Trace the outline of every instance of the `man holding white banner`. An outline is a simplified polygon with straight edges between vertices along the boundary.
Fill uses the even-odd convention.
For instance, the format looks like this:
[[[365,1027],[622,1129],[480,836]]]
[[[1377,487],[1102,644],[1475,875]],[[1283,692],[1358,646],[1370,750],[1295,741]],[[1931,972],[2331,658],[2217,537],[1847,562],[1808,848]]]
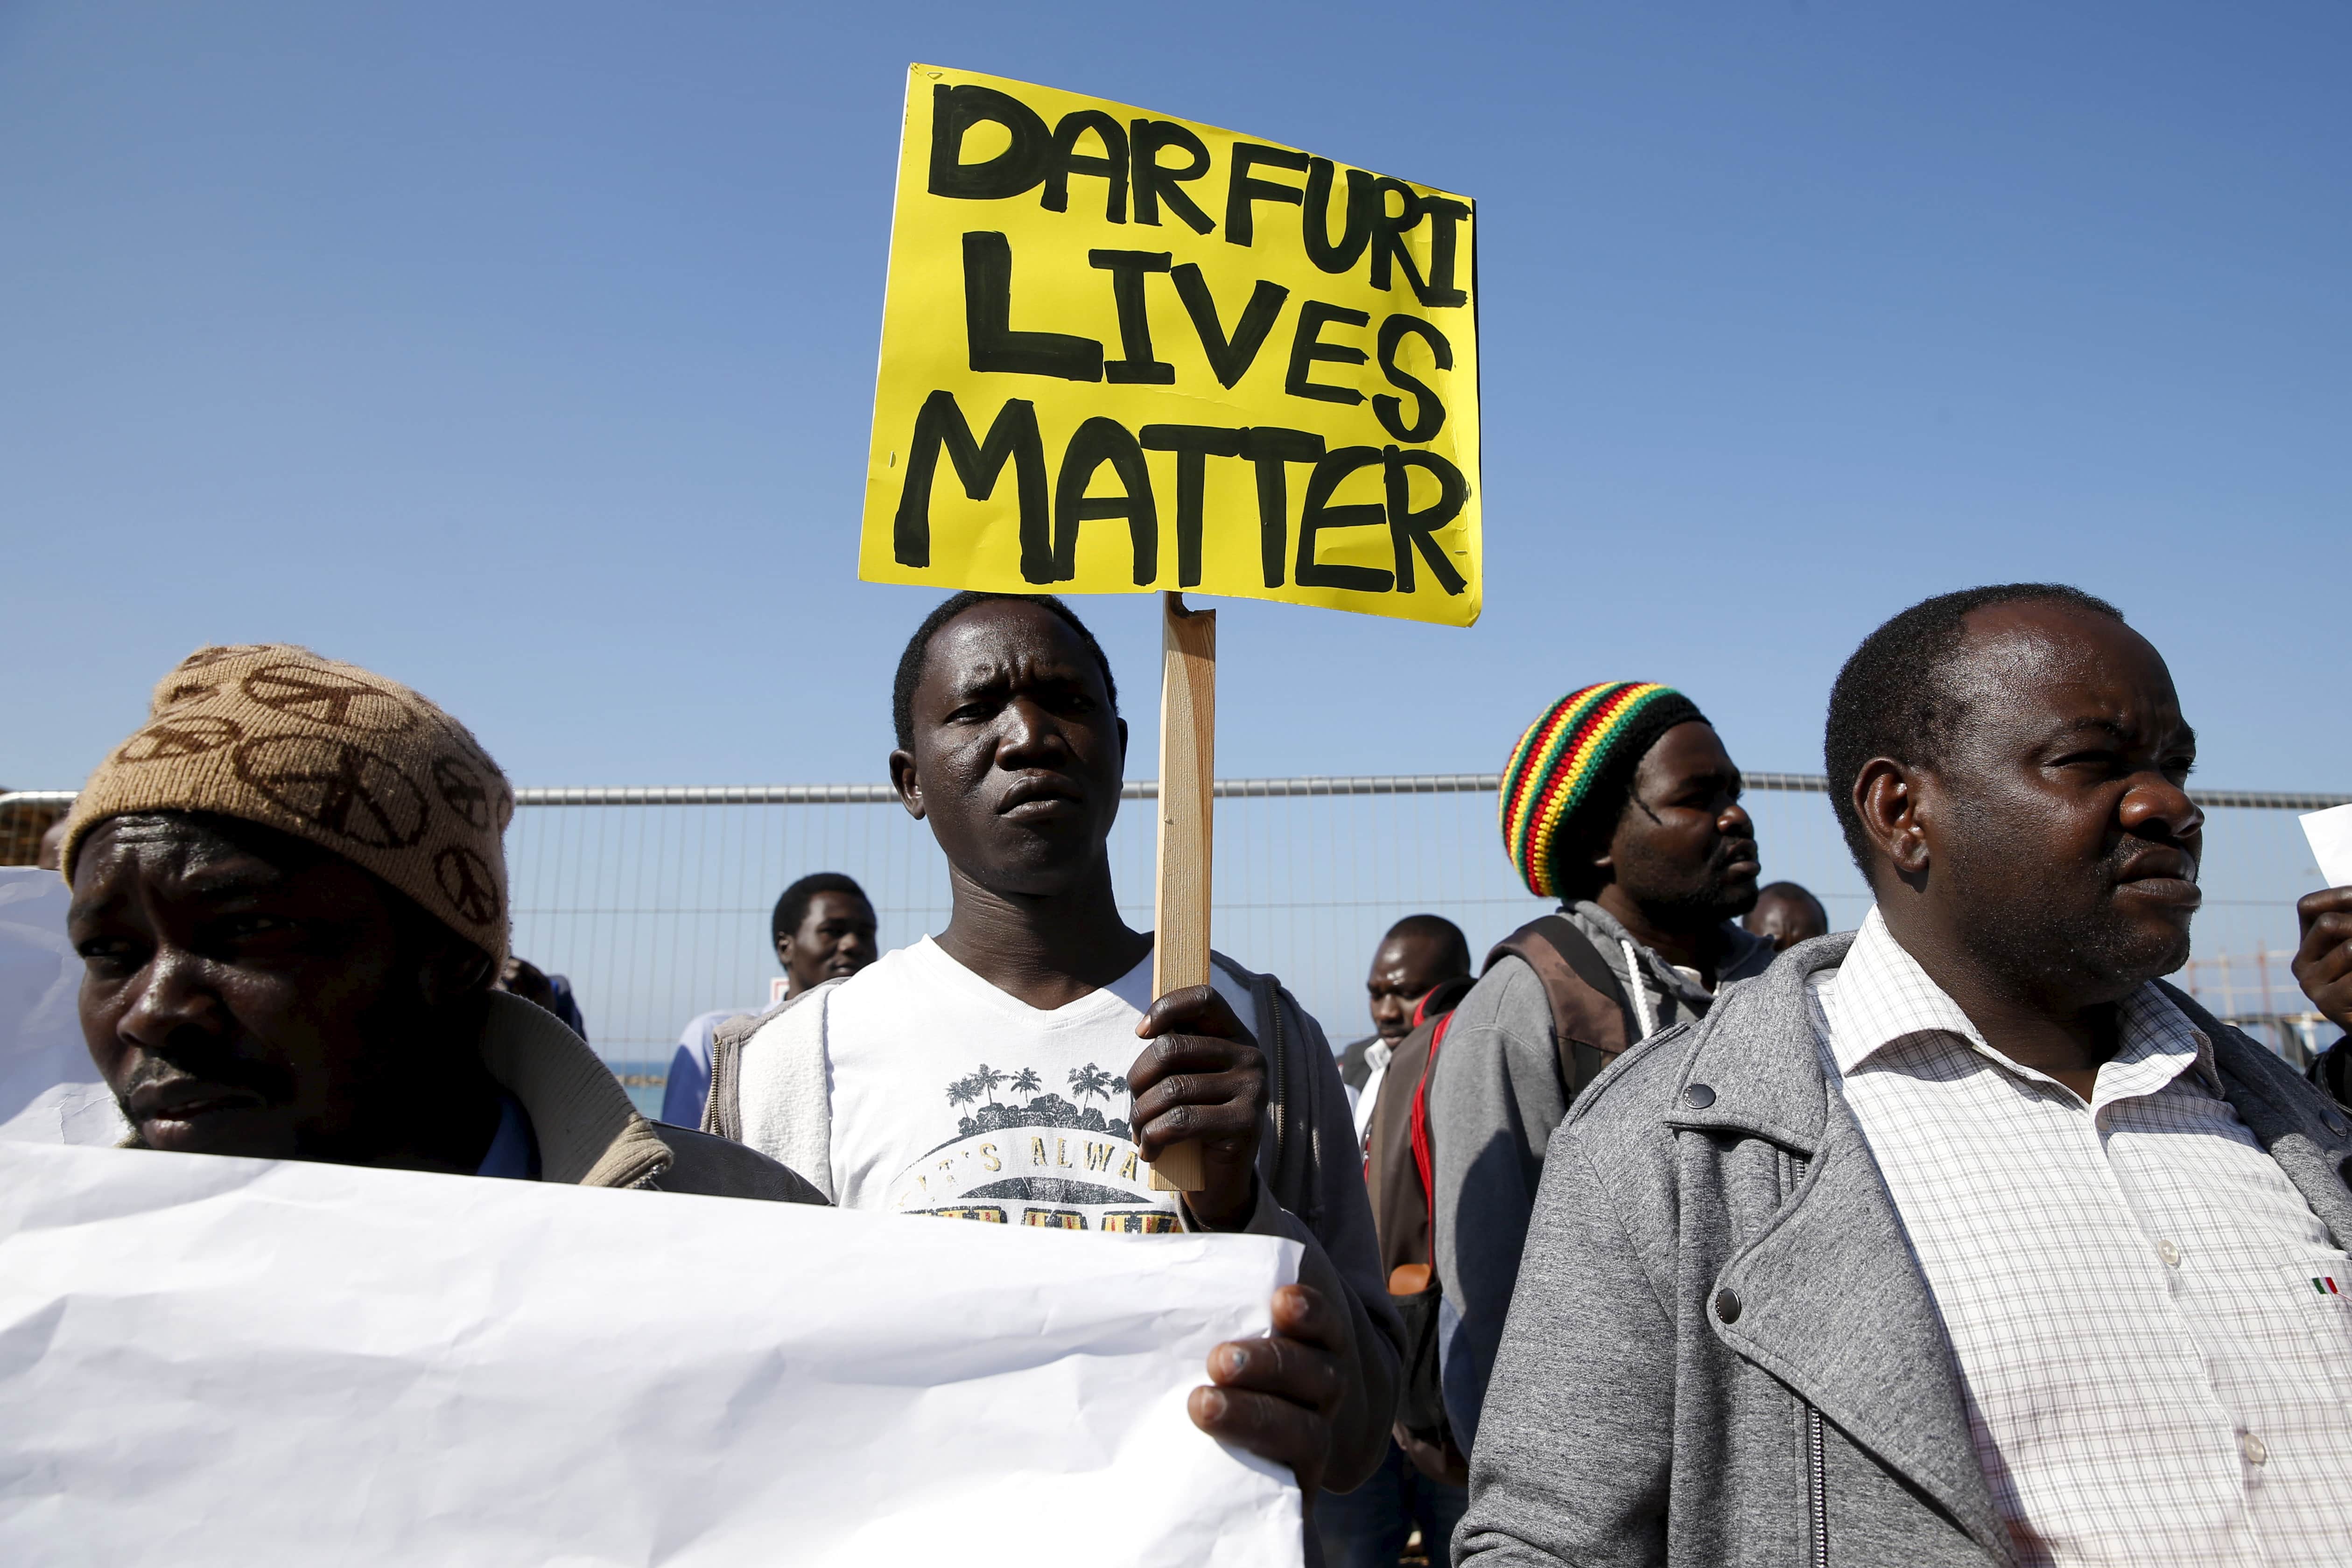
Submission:
[[[333,1163],[820,1203],[810,1185],[776,1163],[720,1139],[647,1123],[586,1044],[541,1008],[490,988],[509,946],[503,831],[513,806],[506,779],[458,721],[408,687],[289,645],[200,649],[157,686],[149,721],[112,752],[78,796],[62,846],[61,869],[74,894],[68,931],[86,967],[79,999],[84,1040],[132,1128],[131,1142],[148,1149]]]

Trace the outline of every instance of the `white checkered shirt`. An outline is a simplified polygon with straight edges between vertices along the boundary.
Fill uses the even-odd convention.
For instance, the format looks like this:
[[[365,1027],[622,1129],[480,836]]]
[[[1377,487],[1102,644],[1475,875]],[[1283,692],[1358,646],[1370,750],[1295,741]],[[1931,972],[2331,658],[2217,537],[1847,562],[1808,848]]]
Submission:
[[[2090,1104],[2052,1078],[2000,1056],[1891,935],[1874,908],[1842,967],[1813,978],[1823,1051],[1885,1178],[1951,1343],[1978,1455],[2023,1564],[2352,1565],[2352,1269],[2293,1185],[2222,1099],[2210,1041],[2151,984],[2120,1004],[2121,1051],[2098,1071]]]

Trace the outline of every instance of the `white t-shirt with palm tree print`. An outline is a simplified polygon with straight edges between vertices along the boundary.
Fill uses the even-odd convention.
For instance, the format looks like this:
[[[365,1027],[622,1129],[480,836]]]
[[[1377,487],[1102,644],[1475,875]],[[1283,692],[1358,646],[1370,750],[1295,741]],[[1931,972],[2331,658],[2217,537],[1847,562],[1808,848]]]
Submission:
[[[982,979],[926,937],[859,972],[831,994],[824,1027],[831,1105],[831,1175],[838,1206],[1096,1231],[1135,1233],[1175,1228],[1173,1194],[1153,1191],[1126,1120],[1130,1109],[1125,1074],[1145,1046],[1134,1031],[1151,996],[1150,957],[1109,986],[1057,1009],[1036,1009]],[[1252,997],[1220,969],[1213,981],[1246,1029],[1257,1032]]]

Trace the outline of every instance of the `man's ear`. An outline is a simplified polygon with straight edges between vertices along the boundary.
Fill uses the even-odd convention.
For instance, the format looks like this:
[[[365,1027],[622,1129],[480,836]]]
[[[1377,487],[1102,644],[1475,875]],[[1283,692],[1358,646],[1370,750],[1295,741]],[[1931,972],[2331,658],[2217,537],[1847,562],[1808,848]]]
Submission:
[[[775,937],[772,943],[779,965],[789,969],[792,962],[792,951],[794,939],[793,935],[788,933]]]
[[[1916,890],[1923,884],[1931,864],[1927,819],[1929,811],[1922,799],[1920,770],[1888,758],[1872,758],[1859,769],[1853,786],[1852,801],[1866,838],[1897,877]]]
[[[1129,731],[1128,722],[1122,717],[1118,717],[1116,721],[1122,776],[1124,772],[1124,760],[1128,751]]]
[[[891,782],[908,813],[916,820],[922,820],[926,813],[914,756],[908,749],[894,749],[889,755],[887,764]]]
[[[1587,860],[1594,873],[1591,882],[1593,895],[1614,882],[1613,849],[1615,838],[1624,831],[1637,809],[1648,815],[1647,808],[1640,803],[1635,789],[1629,785],[1618,818],[1608,833],[1598,841],[1594,852]]]
[[[436,944],[424,955],[418,976],[419,991],[429,1007],[436,1009],[463,998],[489,991],[498,975],[498,965],[488,953],[452,934],[447,941]]]

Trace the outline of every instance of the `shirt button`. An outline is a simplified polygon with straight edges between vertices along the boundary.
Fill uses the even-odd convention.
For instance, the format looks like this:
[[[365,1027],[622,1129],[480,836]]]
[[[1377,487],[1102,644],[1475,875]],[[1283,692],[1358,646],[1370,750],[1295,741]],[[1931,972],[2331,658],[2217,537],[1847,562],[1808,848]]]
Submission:
[[[1685,1103],[1692,1108],[1702,1110],[1711,1107],[1717,1097],[1712,1086],[1703,1083],[1692,1083],[1685,1091]]]
[[[2158,1254],[2163,1262],[2169,1267],[2177,1268],[2181,1264],[2182,1255],[2180,1249],[2171,1240],[2168,1239],[2159,1241],[2158,1248]]]
[[[1730,1289],[1719,1290],[1714,1300],[1715,1310],[1719,1320],[1727,1324],[1736,1322],[1742,1313],[1742,1304],[1737,1294]]]
[[[2257,1436],[2251,1433],[2242,1434],[2241,1444],[2242,1453],[2248,1463],[2257,1466],[2263,1466],[2267,1460],[2267,1447]]]

